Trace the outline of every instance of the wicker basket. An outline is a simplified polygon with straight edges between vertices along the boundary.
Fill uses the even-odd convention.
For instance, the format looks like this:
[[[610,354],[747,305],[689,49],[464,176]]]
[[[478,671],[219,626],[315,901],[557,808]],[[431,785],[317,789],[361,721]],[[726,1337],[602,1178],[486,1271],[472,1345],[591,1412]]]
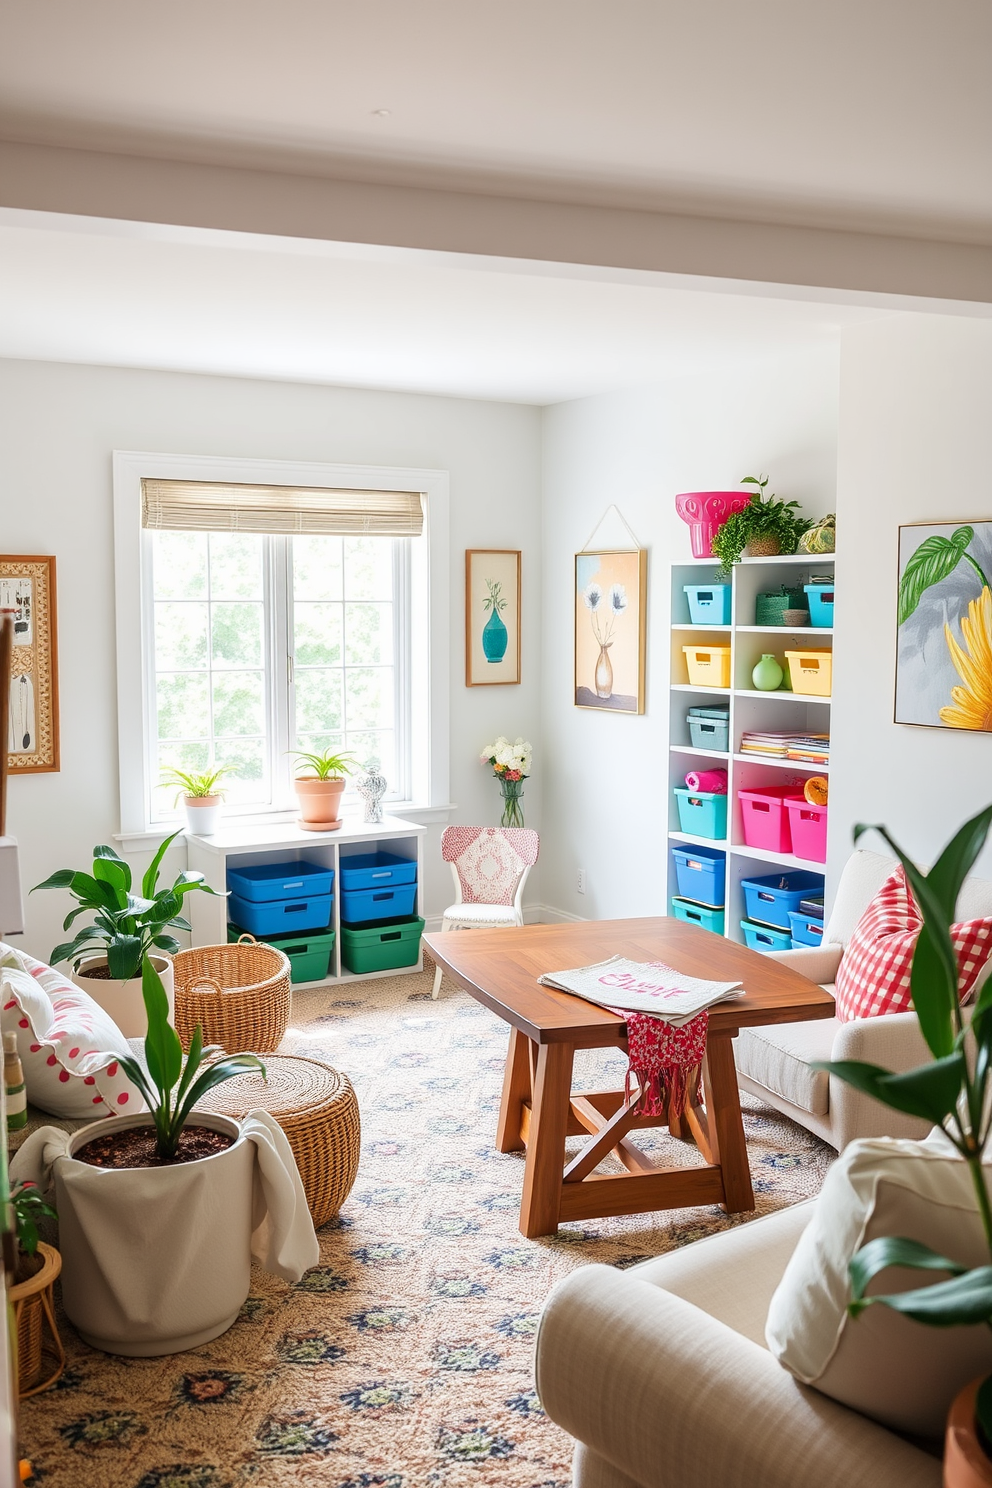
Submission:
[[[197,947],[175,953],[173,960],[175,987],[175,1028],[186,1050],[198,1023],[202,1025],[205,1044],[219,1044],[229,1053],[245,1052],[270,1053],[279,1046],[288,1024],[291,1004],[290,962],[283,952],[244,935],[237,943]]]
[[[31,1277],[10,1287],[9,1300],[13,1308],[16,1328],[18,1397],[22,1399],[49,1388],[63,1373],[65,1358],[54,1315],[52,1289],[61,1269],[61,1258],[58,1250],[40,1241],[37,1249],[43,1260],[43,1266]]]
[[[338,1211],[352,1189],[358,1170],[361,1133],[359,1103],[349,1077],[314,1059],[291,1055],[276,1055],[266,1061],[267,1082],[255,1071],[236,1076],[208,1093],[197,1107],[241,1120],[251,1110],[262,1109],[274,1117],[285,1132],[297,1162],[315,1227],[326,1224]]]

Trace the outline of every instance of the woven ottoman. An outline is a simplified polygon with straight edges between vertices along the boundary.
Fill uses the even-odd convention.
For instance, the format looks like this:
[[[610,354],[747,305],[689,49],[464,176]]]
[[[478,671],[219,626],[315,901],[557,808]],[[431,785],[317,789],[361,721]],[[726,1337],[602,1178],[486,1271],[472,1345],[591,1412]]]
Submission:
[[[360,1114],[356,1095],[348,1077],[325,1064],[308,1057],[276,1054],[263,1057],[269,1079],[265,1082],[257,1071],[236,1076],[208,1093],[196,1107],[240,1120],[251,1110],[261,1109],[272,1115],[285,1132],[297,1162],[314,1225],[319,1228],[336,1214],[352,1189],[358,1171],[360,1142]]]

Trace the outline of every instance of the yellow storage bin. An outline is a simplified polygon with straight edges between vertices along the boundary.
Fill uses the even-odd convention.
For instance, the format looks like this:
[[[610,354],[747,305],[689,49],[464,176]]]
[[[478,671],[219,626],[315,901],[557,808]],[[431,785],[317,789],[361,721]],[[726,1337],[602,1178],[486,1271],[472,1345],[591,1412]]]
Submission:
[[[685,655],[690,685],[705,687],[730,688],[731,657],[730,646],[686,645],[682,648]]]
[[[785,655],[789,663],[792,688],[793,693],[829,697],[832,689],[832,651],[828,649],[813,649],[809,650],[786,650]]]

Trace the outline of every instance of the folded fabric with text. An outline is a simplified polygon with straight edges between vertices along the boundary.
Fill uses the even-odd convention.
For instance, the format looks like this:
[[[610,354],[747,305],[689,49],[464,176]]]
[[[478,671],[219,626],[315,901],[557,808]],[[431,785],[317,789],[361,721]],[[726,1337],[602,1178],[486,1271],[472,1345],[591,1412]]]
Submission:
[[[741,982],[716,982],[689,977],[662,963],[639,963],[617,955],[603,962],[588,966],[545,974],[538,978],[539,983],[576,995],[606,1008],[654,1015],[677,1027],[719,1002],[740,996],[744,992]]]

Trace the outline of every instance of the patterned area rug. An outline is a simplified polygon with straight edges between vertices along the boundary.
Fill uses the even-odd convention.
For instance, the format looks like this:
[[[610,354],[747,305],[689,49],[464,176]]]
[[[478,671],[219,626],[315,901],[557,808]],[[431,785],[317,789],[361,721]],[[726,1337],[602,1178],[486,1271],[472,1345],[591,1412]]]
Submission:
[[[542,1414],[531,1372],[533,1338],[542,1301],[555,1280],[591,1260],[625,1267],[736,1223],[715,1207],[565,1225],[556,1237],[526,1242],[516,1227],[524,1160],[492,1147],[508,1031],[493,1015],[446,983],[439,1002],[430,1001],[431,968],[423,974],[297,995],[286,1050],[319,1056],[348,1072],[358,1091],[363,1117],[363,1156],[358,1181],[339,1218],[321,1232],[322,1263],[292,1288],[258,1271],[240,1319],[226,1335],[190,1353],[158,1359],[122,1360],[87,1349],[62,1318],[69,1365],[56,1389],[24,1403],[21,1444],[44,1488],[277,1488],[306,1484],[334,1488],[569,1488],[571,1443]],[[760,1215],[817,1193],[832,1153],[814,1137],[750,1101],[744,1115]],[[577,1084],[615,1086],[624,1062],[615,1054],[582,1055]],[[661,1134],[639,1132],[637,1142],[675,1162],[699,1161],[694,1150]]]

